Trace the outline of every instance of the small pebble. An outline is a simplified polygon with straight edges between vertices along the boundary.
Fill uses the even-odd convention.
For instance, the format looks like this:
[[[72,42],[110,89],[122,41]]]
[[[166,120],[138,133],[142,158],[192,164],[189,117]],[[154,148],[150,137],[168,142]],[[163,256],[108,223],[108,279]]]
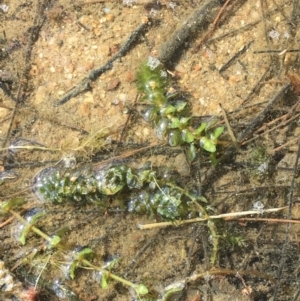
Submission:
[[[123,102],[123,103],[127,101],[128,97],[128,95],[124,93],[122,93],[118,95],[119,100]]]
[[[107,90],[110,91],[115,89],[119,86],[120,82],[119,78],[113,78],[113,79],[109,81],[107,86]]]
[[[115,18],[116,17],[112,14],[110,13],[106,15],[106,19],[111,22],[113,22]]]

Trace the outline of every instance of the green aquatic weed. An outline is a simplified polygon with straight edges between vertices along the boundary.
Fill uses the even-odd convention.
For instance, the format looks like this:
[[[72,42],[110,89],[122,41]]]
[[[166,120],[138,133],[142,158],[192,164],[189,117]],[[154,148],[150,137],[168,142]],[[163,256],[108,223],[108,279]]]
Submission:
[[[163,69],[161,64],[154,68],[145,63],[141,65],[137,75],[137,87],[142,96],[142,101],[146,103],[146,107],[142,113],[146,121],[151,121],[157,137],[162,140],[166,139],[171,146],[178,146],[186,143],[187,144],[193,145],[190,149],[188,156],[191,161],[195,159],[196,153],[196,145],[202,149],[210,153],[216,153],[216,149],[218,139],[225,129],[221,126],[214,128],[216,119],[208,123],[204,122],[194,128],[192,121],[192,116],[186,102],[181,100],[174,100],[174,95],[168,95],[167,91],[168,83],[167,77],[162,75]]]

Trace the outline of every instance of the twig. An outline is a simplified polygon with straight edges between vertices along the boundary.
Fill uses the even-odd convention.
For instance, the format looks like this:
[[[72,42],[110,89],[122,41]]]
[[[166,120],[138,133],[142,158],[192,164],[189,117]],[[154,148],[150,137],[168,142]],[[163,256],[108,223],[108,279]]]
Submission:
[[[217,37],[212,38],[207,41],[206,40],[206,44],[211,44],[213,42],[219,41],[225,38],[225,37],[237,35],[235,34],[245,31],[249,29],[253,26],[261,22],[261,19],[259,19],[257,20],[247,24],[246,25],[235,30],[233,30],[229,32],[223,34]]]
[[[294,120],[298,119],[300,115],[300,113],[297,114],[291,118],[287,120],[283,123],[281,123],[278,125],[258,135],[256,135],[252,138],[247,140],[242,143],[241,144],[241,145],[245,145],[248,144],[254,140],[270,132],[275,132],[273,131],[281,127],[285,126],[290,123]],[[291,144],[289,140],[288,144]],[[273,149],[272,151],[274,151]]]
[[[249,100],[261,87],[261,82],[265,80],[268,74],[272,71],[271,65],[270,63],[267,69],[261,77],[257,82],[248,95],[243,101],[242,104],[243,107]]]
[[[40,31],[44,23],[45,19],[45,17],[44,17],[40,19],[40,16],[43,12],[45,5],[44,6],[44,1],[38,1],[39,5],[37,7],[33,24],[30,34],[26,49],[24,60],[25,62],[25,66],[22,72],[22,74],[21,79],[24,79],[27,75],[29,71],[30,65],[30,58],[33,46],[38,37]],[[5,138],[2,144],[3,148],[6,144],[9,138],[14,122],[17,111],[21,102],[21,98],[23,93],[24,85],[24,80],[20,80],[15,103],[15,106],[13,110],[11,118]]]
[[[109,0],[95,0],[91,1],[81,1],[75,2],[75,4],[73,5],[79,6],[93,4],[108,2],[114,2],[113,0],[107,1]]]
[[[138,149],[129,151],[119,156],[114,156],[114,157],[100,162],[95,165],[96,170],[97,169],[100,169],[107,165],[118,161],[118,160],[122,161],[126,158],[130,157],[136,154],[161,145],[163,144],[159,143],[155,143],[157,142],[153,143],[144,147],[142,147]]]
[[[225,9],[228,5],[231,0],[227,0],[225,4],[223,6],[219,11],[216,17],[213,22],[212,27],[203,37],[200,41],[194,48],[194,52],[198,51],[203,42],[205,42],[212,34],[215,30]]]
[[[268,22],[267,19],[267,15],[264,9],[264,1],[262,0],[260,0],[260,7],[263,20],[264,29],[265,39],[267,46],[268,49],[270,49],[270,40],[268,36],[267,23]]]
[[[217,268],[213,268],[213,269],[200,273],[195,273],[191,276],[186,279],[178,281],[177,282],[170,285],[165,288],[165,292],[175,287],[180,287],[187,283],[192,282],[190,281],[195,281],[202,278],[206,279],[214,275],[231,275],[236,276],[237,272],[238,271],[234,270],[225,269]],[[274,283],[276,283],[276,280],[271,276],[267,274],[258,271],[250,270],[239,270],[238,273],[241,275],[247,275],[249,276],[268,279]]]
[[[102,74],[113,67],[113,62],[125,55],[130,49],[132,45],[137,39],[145,30],[148,26],[148,22],[144,22],[136,28],[130,35],[126,41],[116,54],[102,66],[98,68],[91,70],[87,77],[86,77],[79,83],[70,90],[59,100],[53,105],[56,107],[62,105],[69,101],[72,98],[77,96],[81,93],[85,91],[90,89],[90,84],[98,78]]]
[[[245,45],[229,59],[219,70],[219,74],[220,73],[224,71],[228,68],[229,68],[232,63],[238,59],[238,57],[239,57],[246,52],[254,41],[253,39],[252,41],[251,41]]]
[[[203,218],[197,218],[186,220],[169,222],[165,222],[150,224],[142,225],[138,225],[138,228],[142,230],[155,228],[158,227],[163,227],[173,225],[179,226],[180,225],[190,223],[201,222],[214,219],[223,219],[228,220],[226,219],[230,218],[247,215],[254,215],[266,213],[277,212],[288,208],[288,206],[283,207],[261,210],[257,210],[243,211],[238,212],[221,214],[217,215],[211,215],[207,217]]]
[[[233,221],[237,220],[240,221],[251,221],[255,222],[258,221],[262,222],[279,223],[287,223],[300,224],[300,220],[284,219],[265,218],[239,218],[237,219],[230,219]]]
[[[227,129],[232,141],[234,142],[232,143],[236,143],[236,139],[234,134],[230,125],[225,111],[221,103],[219,103],[220,108],[221,107],[223,118],[224,118]]]
[[[261,122],[266,115],[274,104],[278,101],[283,94],[287,91],[290,86],[290,84],[285,84],[275,96],[271,99],[267,105],[255,119],[251,123],[239,136],[237,140],[239,141],[237,142],[243,142],[243,140],[247,138]]]
[[[281,120],[281,122],[285,122],[294,112],[296,112],[297,107],[300,103],[300,98],[288,111],[287,113],[279,117],[264,125],[253,134],[257,134],[264,131],[272,125],[276,123],[276,122]],[[278,125],[286,125],[286,123],[282,123]],[[298,115],[299,114],[295,115],[298,116]],[[292,119],[289,120],[292,121]]]
[[[208,0],[203,4],[190,16],[185,24],[173,34],[161,48],[158,55],[158,59],[163,63],[170,61],[173,56],[185,43],[193,34],[195,32],[200,28],[204,28],[208,26],[208,25],[213,19],[217,15],[217,10],[220,6],[220,2],[217,0]]]
[[[253,51],[254,54],[258,54],[273,53],[282,53],[283,50],[256,50],[258,51]],[[300,49],[291,49],[289,50],[285,50],[285,53],[291,53],[300,52]]]
[[[4,83],[0,81],[0,89],[2,89],[5,94],[9,97],[15,102],[18,100],[13,96],[13,94],[11,92]]]
[[[300,138],[298,137],[295,138],[290,140],[286,143],[268,152],[268,154],[272,155],[276,154],[274,153],[277,152],[292,144],[294,144],[297,140],[298,142]]]
[[[121,142],[122,142],[123,139],[125,134],[126,129],[132,116],[132,110],[130,110],[125,123],[121,132],[120,137],[118,141]],[[136,105],[139,99],[139,95],[137,94],[136,96],[132,107],[134,108]]]

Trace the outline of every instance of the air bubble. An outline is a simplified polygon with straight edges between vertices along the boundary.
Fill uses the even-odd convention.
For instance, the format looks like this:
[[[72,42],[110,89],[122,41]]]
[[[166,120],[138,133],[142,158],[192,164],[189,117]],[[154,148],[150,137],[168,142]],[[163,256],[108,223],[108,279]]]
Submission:
[[[260,211],[264,209],[264,204],[260,201],[256,201],[253,205],[253,209],[256,210]]]
[[[157,58],[153,56],[149,56],[148,59],[147,66],[149,66],[151,70],[153,70],[157,68],[161,63]]]

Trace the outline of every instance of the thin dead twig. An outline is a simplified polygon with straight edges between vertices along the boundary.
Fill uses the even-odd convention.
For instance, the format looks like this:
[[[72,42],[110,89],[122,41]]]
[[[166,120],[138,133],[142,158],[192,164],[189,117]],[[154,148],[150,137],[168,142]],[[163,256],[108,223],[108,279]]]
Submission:
[[[251,123],[239,136],[237,140],[238,140],[239,143],[243,143],[243,142],[254,130],[261,122],[266,115],[274,104],[278,101],[283,94],[289,89],[290,85],[289,83],[283,86],[269,102],[267,105]]]
[[[245,145],[248,144],[253,141],[260,137],[265,135],[269,133],[270,132],[272,132],[277,129],[281,127],[285,126],[294,120],[298,119],[300,117],[300,113],[297,114],[291,118],[282,123],[258,135],[256,135],[252,138],[241,143],[241,145]],[[289,140],[288,144],[291,144]],[[267,125],[262,126],[264,127]]]
[[[262,222],[277,223],[287,223],[300,224],[300,220],[284,219],[266,218],[260,218],[256,217],[258,218],[246,218],[230,219],[230,221],[251,221],[255,222],[258,221]]]
[[[276,122],[281,120],[282,122],[287,121],[288,118],[295,112],[297,107],[300,103],[300,99],[287,111],[289,112],[281,116],[266,124],[256,131],[254,134],[257,134],[264,131],[272,125],[276,123]],[[286,125],[286,123],[282,124],[280,125]]]
[[[182,46],[191,38],[192,34],[201,28],[206,28],[213,19],[217,13],[217,10],[220,6],[220,2],[217,0],[208,0],[201,4],[199,8],[197,8],[195,12],[189,17],[182,27],[175,31],[173,35],[167,40],[165,44],[164,43],[159,51],[158,58],[162,63],[168,63],[171,59]]]
[[[227,0],[223,6],[219,11],[217,15],[212,24],[212,28],[207,32],[197,44],[194,48],[194,52],[198,51],[200,47],[208,38],[212,36],[213,33],[218,25],[220,21],[220,19],[226,8],[230,2],[232,0]]]
[[[92,1],[81,1],[75,2],[75,4],[73,5],[79,6],[86,5],[90,5],[100,3],[111,2],[115,2],[119,0],[114,1],[114,0],[107,1],[109,0],[94,0]]]
[[[235,218],[240,216],[249,215],[255,215],[259,214],[277,212],[288,208],[288,206],[283,207],[261,210],[253,210],[228,213],[216,215],[212,215],[202,218],[195,218],[188,220],[177,221],[169,222],[154,223],[154,224],[139,225],[139,229],[143,230],[152,228],[170,226],[170,225],[174,225],[178,226],[184,224],[190,223],[201,222],[210,220],[215,219],[222,219],[227,220],[230,218]]]
[[[26,48],[24,60],[25,62],[25,66],[22,72],[22,75],[19,84],[17,95],[15,98],[15,105],[12,114],[11,118],[5,138],[2,144],[2,148],[5,146],[9,138],[19,106],[21,102],[21,99],[23,95],[23,91],[25,87],[26,79],[29,71],[30,65],[30,60],[32,49],[34,44],[38,38],[39,33],[44,23],[45,19],[43,12],[46,6],[44,4],[45,1],[40,1],[37,7],[33,24],[32,28]]]
[[[124,125],[120,135],[119,142],[121,142],[123,140],[125,133],[126,130],[132,116],[132,110],[130,110]],[[139,99],[139,95],[137,94],[134,101],[132,108],[134,108],[136,105]]]
[[[143,22],[131,33],[126,41],[116,54],[102,66],[98,68],[91,70],[89,74],[70,90],[59,100],[53,105],[56,107],[62,105],[69,101],[72,98],[77,96],[83,92],[91,88],[90,84],[103,74],[105,72],[109,70],[113,67],[113,63],[118,59],[125,55],[129,50],[133,44],[137,39],[146,29],[150,24],[147,22]]]

